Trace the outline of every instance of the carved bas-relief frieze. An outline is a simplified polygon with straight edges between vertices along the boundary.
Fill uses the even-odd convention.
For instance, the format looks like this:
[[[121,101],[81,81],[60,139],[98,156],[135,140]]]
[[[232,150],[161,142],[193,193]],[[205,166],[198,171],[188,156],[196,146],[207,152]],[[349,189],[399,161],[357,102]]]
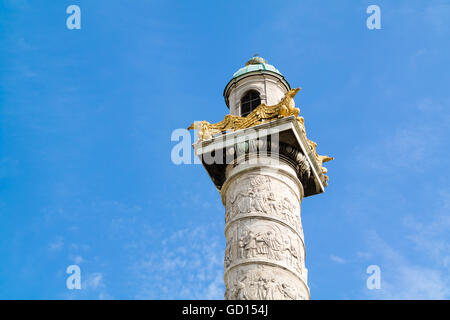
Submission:
[[[287,271],[272,266],[262,265],[244,265],[226,276],[226,290],[224,296],[226,300],[305,300],[309,299],[309,290],[305,283]]]
[[[306,282],[306,270],[304,261],[305,251],[304,245],[302,240],[296,233],[282,225],[273,222],[261,220],[256,218],[249,218],[249,219],[237,221],[226,231],[227,244],[225,256],[225,274],[229,270],[240,264],[253,262],[254,263],[267,263],[273,265],[278,265],[295,273]]]
[[[222,200],[226,208],[225,227],[226,246],[224,260],[224,277],[227,290],[225,299],[256,299],[260,300],[273,299],[309,299],[309,290],[307,286],[307,270],[305,266],[305,248],[301,223],[300,205],[304,192],[303,187],[299,180],[295,169],[288,160],[281,159],[279,163],[275,162],[258,154],[258,162],[251,162],[252,158],[228,165],[227,179],[222,190]]]
[[[227,193],[225,206],[226,208],[225,218],[226,230],[232,222],[247,217],[258,216],[265,219],[276,220],[289,226],[303,238],[303,231],[300,219],[300,194],[293,191],[295,185],[291,184],[291,186],[285,181],[266,175],[253,175],[249,174],[238,178],[231,183]]]
[[[241,163],[230,172],[226,188],[224,188],[223,201],[226,207],[225,228],[225,234],[227,241],[224,259],[225,275],[224,275],[227,291],[225,299],[309,299],[309,290],[307,286],[307,270],[305,266],[305,249],[301,224],[300,205],[303,194],[303,189],[289,167],[278,166],[274,171],[269,161],[264,168]]]

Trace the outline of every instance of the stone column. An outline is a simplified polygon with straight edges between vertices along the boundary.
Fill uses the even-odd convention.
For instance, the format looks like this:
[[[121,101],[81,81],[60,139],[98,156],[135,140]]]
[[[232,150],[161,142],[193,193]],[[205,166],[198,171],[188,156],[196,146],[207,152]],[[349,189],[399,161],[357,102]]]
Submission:
[[[291,299],[299,300],[310,299],[309,289],[307,285],[307,270],[305,266],[305,246],[300,214],[300,204],[305,192],[296,172],[296,164],[286,157],[280,157],[272,158],[266,155],[251,154],[237,159],[235,163],[227,165],[225,174],[226,180],[221,190],[222,201],[226,209],[225,226],[226,248],[224,261],[225,299],[234,300],[269,300],[274,299],[278,300]]]

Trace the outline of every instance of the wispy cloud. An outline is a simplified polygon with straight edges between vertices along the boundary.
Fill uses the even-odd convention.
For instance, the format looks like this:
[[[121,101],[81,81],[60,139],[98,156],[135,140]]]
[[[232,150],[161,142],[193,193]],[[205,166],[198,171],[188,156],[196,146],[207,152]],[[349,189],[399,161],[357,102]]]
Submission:
[[[115,298],[108,292],[106,283],[104,275],[102,272],[85,272],[83,267],[81,269],[81,290],[70,290],[66,289],[62,294],[63,298],[71,300],[76,299],[90,299],[107,300],[111,300]]]
[[[380,290],[364,291],[369,297],[385,299],[450,299],[450,244],[447,237],[450,232],[450,218],[448,214],[450,199],[449,192],[442,192],[441,199],[442,205],[435,215],[428,217],[429,221],[424,224],[411,217],[405,219],[404,226],[408,233],[406,237],[409,242],[409,249],[406,254],[395,248],[396,244],[391,244],[380,236],[378,232],[372,231],[367,238],[372,254],[370,258],[380,266],[382,279]],[[413,256],[425,257],[425,259],[417,259]]]
[[[84,260],[81,256],[80,256],[78,255],[73,258],[75,264],[79,265],[80,264],[85,261]]]
[[[337,263],[342,264],[348,263],[347,262],[347,260],[341,257],[334,255],[330,255],[330,260]]]
[[[450,242],[447,237],[450,233],[450,192],[443,190],[440,193],[436,201],[441,202],[441,206],[438,212],[433,216],[427,216],[429,221],[425,222],[421,222],[416,218],[409,216],[404,219],[404,225],[412,232],[408,235],[408,239],[414,243],[415,249],[423,253],[435,264],[447,269],[450,271]]]
[[[132,272],[139,280],[138,291],[136,298],[143,299],[223,299],[224,286],[223,281],[223,240],[218,236],[220,232],[214,233],[210,230],[221,230],[219,226],[212,224],[183,229],[173,232],[161,240],[161,252],[149,252],[131,267]]]
[[[436,268],[424,267],[411,261],[406,258],[381,238],[375,231],[370,238],[373,248],[381,259],[380,263],[381,273],[381,290],[370,290],[365,289],[365,293],[369,298],[388,299],[449,299],[450,293],[448,286],[450,284],[448,272],[444,272]]]
[[[448,18],[450,15],[450,4],[441,2],[434,1],[430,1],[424,12],[424,17],[426,22],[432,25],[435,31],[439,33],[443,33],[449,30]]]
[[[57,237],[57,239],[53,242],[49,244],[49,249],[52,251],[57,251],[63,248],[64,244],[64,241],[62,237]]]
[[[89,290],[95,290],[101,287],[105,287],[105,285],[103,282],[103,277],[102,273],[96,272],[97,273],[92,273],[87,275],[85,280],[82,285],[83,288]]]
[[[358,163],[367,168],[378,170],[381,172],[390,172],[401,169],[405,169],[416,172],[423,172],[438,163],[442,163],[443,158],[438,158],[439,150],[446,148],[448,132],[448,120],[450,120],[450,115],[447,111],[450,104],[450,101],[444,99],[440,100],[436,100],[431,98],[424,98],[417,101],[411,110],[416,116],[406,124],[400,124],[390,130],[386,130],[377,140],[372,143],[358,146],[355,152],[357,164]],[[447,112],[437,112],[444,109]]]

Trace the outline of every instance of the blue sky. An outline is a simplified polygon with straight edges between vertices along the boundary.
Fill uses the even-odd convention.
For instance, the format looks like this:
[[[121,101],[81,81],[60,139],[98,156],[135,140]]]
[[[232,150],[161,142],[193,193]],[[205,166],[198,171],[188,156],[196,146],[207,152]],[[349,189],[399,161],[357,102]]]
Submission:
[[[279,69],[292,86],[304,88],[295,100],[304,116],[310,139],[318,142],[318,152],[337,158],[327,164],[330,180],[326,193],[303,200],[302,214],[312,299],[363,299],[450,298],[450,189],[449,185],[450,87],[450,1],[145,1],[98,0],[94,1],[4,0],[0,2],[0,299],[223,299],[224,210],[218,193],[201,165],[175,165],[170,159],[173,129],[185,128],[194,120],[220,121],[227,112],[221,92],[233,73],[257,52]],[[67,290],[65,269],[73,263],[81,267],[82,290]],[[66,29],[66,8],[73,3],[81,7],[82,30]],[[372,4],[380,5],[382,30],[367,30],[367,7]],[[378,265],[381,270],[381,290],[367,290],[367,266]]]

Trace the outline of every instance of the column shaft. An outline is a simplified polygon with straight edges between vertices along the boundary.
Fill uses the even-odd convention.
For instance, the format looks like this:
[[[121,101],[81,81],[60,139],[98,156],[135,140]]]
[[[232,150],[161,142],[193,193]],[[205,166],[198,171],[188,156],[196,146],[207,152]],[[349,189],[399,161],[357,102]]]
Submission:
[[[307,270],[305,266],[305,250],[303,232],[301,223],[300,208],[303,192],[303,188],[292,165],[286,160],[255,155],[227,166],[226,180],[222,189],[222,200],[226,209],[225,224],[226,249],[224,260],[225,299],[235,300],[310,299],[307,283]]]

